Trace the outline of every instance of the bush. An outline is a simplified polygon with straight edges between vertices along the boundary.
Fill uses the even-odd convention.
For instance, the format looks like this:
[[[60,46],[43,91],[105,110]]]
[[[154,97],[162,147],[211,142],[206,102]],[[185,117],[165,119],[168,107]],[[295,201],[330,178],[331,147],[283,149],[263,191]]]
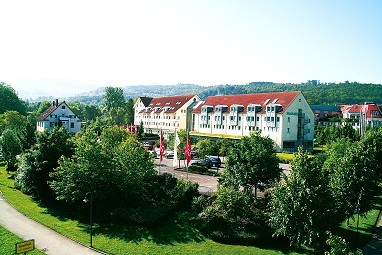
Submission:
[[[204,166],[192,165],[188,167],[188,171],[191,172],[195,173],[204,174],[209,172],[209,169],[206,167]]]
[[[185,180],[179,180],[175,178],[171,174],[165,173],[162,175],[155,175],[148,177],[142,182],[141,193],[137,194],[140,199],[134,199],[131,202],[127,196],[126,201],[118,202],[118,205],[110,212],[112,220],[119,223],[126,223],[145,226],[155,224],[165,217],[180,210],[186,209],[190,209],[193,200],[198,194],[198,185]]]
[[[216,200],[210,205],[205,207],[199,215],[198,225],[202,233],[214,240],[226,243],[241,244],[265,243],[271,239],[271,230],[267,225],[265,211],[262,204],[251,194],[228,188],[220,188],[216,194]],[[201,205],[201,200],[197,202]]]

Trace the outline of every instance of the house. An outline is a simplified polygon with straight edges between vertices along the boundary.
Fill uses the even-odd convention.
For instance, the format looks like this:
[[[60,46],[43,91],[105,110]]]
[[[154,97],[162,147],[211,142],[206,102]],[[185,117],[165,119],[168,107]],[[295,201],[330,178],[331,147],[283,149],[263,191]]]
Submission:
[[[366,102],[365,102],[360,111],[359,124],[360,130],[360,134],[363,135],[366,131],[367,128],[371,128],[375,127],[380,126],[382,125],[382,113],[380,108],[376,103]]]
[[[374,127],[382,125],[382,112],[380,108],[376,103],[370,102],[366,102],[363,104],[345,105],[341,107],[343,120],[344,119],[351,124],[353,128],[360,132],[361,135],[365,133],[367,127]]]
[[[176,131],[174,129],[185,129],[189,130],[191,125],[191,112],[194,107],[201,102],[200,98],[194,94],[190,94],[188,95],[183,95],[163,97],[154,98],[148,97],[139,97],[136,101],[134,105],[135,116],[134,117],[134,124],[139,125],[143,122],[144,132],[147,133],[159,134],[161,129],[164,135],[165,136]]]
[[[80,131],[81,127],[81,120],[73,112],[66,103],[65,101],[59,103],[57,98],[48,109],[37,118],[37,131],[42,132],[47,129],[48,130],[52,130],[56,126],[64,126],[68,131],[71,136]]]
[[[342,117],[341,107],[339,106],[319,105],[310,105],[314,113],[315,117],[315,123],[319,125],[324,125],[326,124],[322,124],[329,120],[331,118],[336,116],[337,117]]]
[[[260,131],[262,135],[270,137],[275,143],[277,151],[296,151],[301,144],[309,151],[313,151],[314,127],[314,114],[302,93],[298,91],[292,92],[280,92],[234,95],[210,96],[202,103],[196,106],[192,113],[192,118],[191,135],[210,137],[222,137],[238,139],[244,136],[248,136],[251,132]]]

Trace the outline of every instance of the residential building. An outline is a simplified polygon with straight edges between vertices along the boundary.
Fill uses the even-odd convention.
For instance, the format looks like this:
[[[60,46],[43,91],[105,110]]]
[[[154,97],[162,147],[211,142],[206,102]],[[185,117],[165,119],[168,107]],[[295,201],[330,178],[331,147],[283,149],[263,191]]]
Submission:
[[[210,96],[202,103],[196,106],[193,111],[192,122],[192,135],[211,137],[226,137],[239,139],[244,136],[248,136],[251,132],[260,131],[262,135],[270,137],[275,143],[277,151],[296,151],[301,144],[309,151],[313,150],[314,128],[314,114],[302,93],[298,91],[292,92],[281,92],[250,94],[218,96]]]
[[[42,133],[45,129],[50,130],[57,126],[64,126],[68,131],[71,136],[80,131],[81,127],[81,120],[73,112],[66,103],[65,101],[59,103],[57,98],[48,109],[37,118],[37,131]]]
[[[366,102],[363,104],[345,105],[341,107],[343,118],[344,119],[351,124],[353,128],[360,132],[362,136],[365,132],[367,127],[374,127],[382,125],[382,112],[380,108],[376,103],[370,102]]]
[[[359,123],[360,133],[362,136],[365,133],[367,128],[371,128],[375,127],[380,126],[382,125],[382,112],[380,108],[377,104],[373,103],[370,103],[366,102],[362,107],[360,113]]]
[[[339,106],[319,105],[310,105],[310,106],[314,113],[315,117],[315,124],[321,125],[325,125],[325,123],[333,117],[342,117],[341,107]]]
[[[135,116],[134,119],[134,124],[139,125],[143,122],[144,132],[149,133],[159,134],[160,130],[162,130],[165,136],[176,131],[174,129],[183,129],[190,130],[191,122],[192,109],[201,102],[200,98],[194,94],[188,95],[172,96],[155,98],[147,97],[139,97],[134,105]]]

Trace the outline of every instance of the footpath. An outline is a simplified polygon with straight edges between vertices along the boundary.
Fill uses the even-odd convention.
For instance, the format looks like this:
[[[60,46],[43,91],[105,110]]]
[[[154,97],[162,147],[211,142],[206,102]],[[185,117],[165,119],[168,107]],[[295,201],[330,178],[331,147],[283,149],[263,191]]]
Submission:
[[[25,240],[34,239],[36,248],[40,249],[47,254],[58,255],[97,255],[102,254],[61,235],[54,231],[40,224],[20,213],[5,200],[0,193],[0,225],[12,232],[18,236]]]
[[[374,235],[373,233],[373,237],[372,239],[369,243],[364,246],[363,250],[363,254],[366,255],[373,255],[382,254],[382,212],[380,212],[379,215],[376,226],[376,231]]]

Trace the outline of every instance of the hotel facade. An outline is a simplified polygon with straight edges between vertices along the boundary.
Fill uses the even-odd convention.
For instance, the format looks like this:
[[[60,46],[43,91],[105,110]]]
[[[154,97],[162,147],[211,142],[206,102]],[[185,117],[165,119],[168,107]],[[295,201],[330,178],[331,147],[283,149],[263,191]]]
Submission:
[[[200,98],[194,94],[165,97],[154,98],[148,97],[139,97],[134,104],[134,109],[135,113],[134,122],[135,125],[139,125],[143,124],[145,134],[146,133],[159,134],[161,129],[165,137],[166,137],[170,134],[175,132],[175,130],[183,129],[190,130],[192,111],[194,107],[201,103]]]
[[[299,146],[303,146],[309,151],[313,150],[314,129],[314,113],[301,92],[297,91],[293,92],[282,92],[216,96],[209,97],[202,103],[195,107],[192,113],[191,135],[210,137],[221,137],[239,139],[244,136],[248,136],[251,132],[260,131],[262,136],[268,136],[275,142],[277,151],[296,151]]]
[[[313,151],[314,127],[314,113],[301,92],[281,92],[233,95],[211,96],[204,101],[194,94],[188,95],[156,98],[144,97],[138,98],[134,105],[135,115],[134,125],[143,125],[145,132],[159,134],[161,129],[165,136],[180,129],[188,130],[192,136],[218,138],[239,139],[259,130],[263,136],[269,136],[275,143],[277,151],[297,151],[298,146],[304,146],[306,150]]]

